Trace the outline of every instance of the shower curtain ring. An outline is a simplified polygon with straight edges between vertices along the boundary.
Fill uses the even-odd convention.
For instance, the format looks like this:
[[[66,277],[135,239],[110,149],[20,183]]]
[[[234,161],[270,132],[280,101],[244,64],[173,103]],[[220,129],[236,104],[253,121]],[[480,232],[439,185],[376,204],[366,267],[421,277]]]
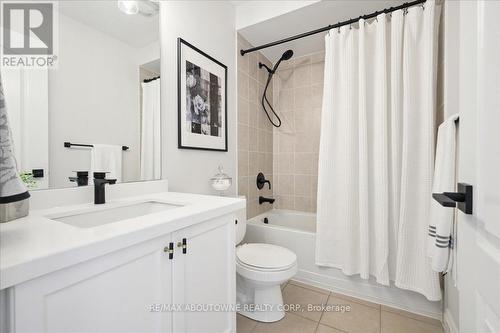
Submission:
[[[407,15],[408,13],[408,8],[405,8],[403,11],[403,15]]]
[[[422,10],[425,10],[425,5],[423,4],[419,5],[421,6]]]
[[[352,21],[349,25],[349,29],[352,30]],[[353,20],[351,19],[350,19],[351,21]]]

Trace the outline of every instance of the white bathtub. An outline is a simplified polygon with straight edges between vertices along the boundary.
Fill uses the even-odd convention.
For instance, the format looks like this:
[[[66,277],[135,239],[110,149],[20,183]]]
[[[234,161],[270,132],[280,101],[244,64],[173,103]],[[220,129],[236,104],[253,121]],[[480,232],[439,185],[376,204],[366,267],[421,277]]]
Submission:
[[[388,287],[378,284],[373,280],[364,280],[356,276],[350,277],[343,274],[339,269],[316,266],[315,259],[316,214],[289,210],[272,210],[247,221],[247,229],[244,242],[249,243],[267,243],[282,246],[295,252],[297,256],[299,271],[294,279],[312,285],[336,292],[397,308],[434,318],[441,319],[441,302],[430,302],[422,295],[409,291],[402,290],[392,286]],[[263,223],[266,217],[269,224]]]

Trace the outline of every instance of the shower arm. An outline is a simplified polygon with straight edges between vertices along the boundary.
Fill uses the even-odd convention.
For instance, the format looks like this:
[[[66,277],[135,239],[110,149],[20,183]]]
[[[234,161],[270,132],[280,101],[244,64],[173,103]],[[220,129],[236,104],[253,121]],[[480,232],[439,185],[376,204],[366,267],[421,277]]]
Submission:
[[[259,63],[259,69],[263,68],[262,67],[266,68],[269,73],[270,74],[274,74],[274,71],[271,69],[266,65],[260,62]]]

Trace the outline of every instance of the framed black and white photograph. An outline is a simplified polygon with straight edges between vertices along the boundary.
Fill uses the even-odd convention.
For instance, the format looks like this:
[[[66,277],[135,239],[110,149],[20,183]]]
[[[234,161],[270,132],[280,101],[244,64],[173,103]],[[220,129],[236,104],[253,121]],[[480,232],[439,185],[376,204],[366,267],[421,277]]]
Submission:
[[[178,147],[184,149],[199,149],[204,150],[227,151],[227,67],[223,64],[179,37],[178,40]]]

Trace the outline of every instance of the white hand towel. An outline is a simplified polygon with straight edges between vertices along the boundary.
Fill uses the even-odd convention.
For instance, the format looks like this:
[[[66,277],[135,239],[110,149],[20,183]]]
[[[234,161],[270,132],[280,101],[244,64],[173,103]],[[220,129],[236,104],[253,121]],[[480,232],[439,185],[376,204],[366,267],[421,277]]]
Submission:
[[[26,187],[19,177],[14,154],[13,142],[11,136],[11,131],[8,120],[7,110],[3,88],[0,76],[0,204],[5,204],[24,200],[30,197],[30,195]]]
[[[95,172],[109,172],[106,176],[107,179],[116,179],[117,183],[122,181],[122,146],[114,145],[94,144],[92,149],[91,156],[91,167],[92,175],[94,171]]]
[[[432,269],[437,272],[441,272],[445,271],[451,259],[451,254],[450,249],[453,242],[451,238],[453,230],[453,225],[455,213],[453,209],[441,206],[438,202],[431,198],[430,216],[429,223],[427,252],[428,256],[432,258]],[[455,192],[456,181],[455,176],[456,140],[456,121],[459,116],[455,114],[444,121],[439,127],[437,141],[435,164],[432,193]]]

